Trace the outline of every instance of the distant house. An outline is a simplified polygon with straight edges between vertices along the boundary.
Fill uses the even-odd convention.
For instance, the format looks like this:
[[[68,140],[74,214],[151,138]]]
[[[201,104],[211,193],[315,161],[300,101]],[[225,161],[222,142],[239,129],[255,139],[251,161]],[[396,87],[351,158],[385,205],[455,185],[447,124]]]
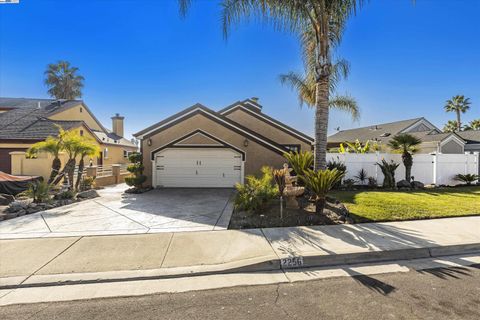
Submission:
[[[387,148],[387,145],[393,136],[404,133],[408,133],[421,139],[422,143],[419,147],[419,153],[430,153],[435,152],[449,154],[460,154],[469,151],[478,151],[480,148],[480,132],[472,134],[466,132],[456,133],[444,133],[438,128],[426,119],[422,117],[413,119],[398,121],[389,123],[375,124],[370,126],[346,130],[339,131],[328,137],[328,148],[337,148],[341,143],[348,142],[353,142],[358,140],[363,143],[367,141],[376,142],[380,147]],[[474,144],[478,144],[475,150]]]
[[[137,150],[137,146],[124,137],[124,118],[117,114],[112,117],[112,131],[102,125],[83,101],[79,100],[28,99],[24,98],[0,98],[0,171],[16,174],[22,174],[21,164],[12,162],[12,153],[25,151],[33,144],[43,140],[49,136],[58,136],[59,126],[65,130],[76,129],[83,135],[91,137],[98,143],[102,151],[96,159],[91,159],[93,164],[104,165],[128,163],[127,153]],[[17,172],[12,172],[12,167],[18,168]]]
[[[463,131],[458,133],[459,136],[466,142],[465,147],[465,152],[480,152],[480,130],[469,130],[467,131]]]

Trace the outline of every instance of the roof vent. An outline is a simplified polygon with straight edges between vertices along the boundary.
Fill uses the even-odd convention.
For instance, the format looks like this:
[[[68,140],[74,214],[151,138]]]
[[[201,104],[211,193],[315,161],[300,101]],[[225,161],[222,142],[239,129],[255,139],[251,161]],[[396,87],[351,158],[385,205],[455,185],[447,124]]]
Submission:
[[[382,134],[381,133],[380,137],[387,137],[391,135],[391,133],[386,132]]]
[[[249,99],[256,103],[258,103],[259,99],[258,97],[252,97]]]

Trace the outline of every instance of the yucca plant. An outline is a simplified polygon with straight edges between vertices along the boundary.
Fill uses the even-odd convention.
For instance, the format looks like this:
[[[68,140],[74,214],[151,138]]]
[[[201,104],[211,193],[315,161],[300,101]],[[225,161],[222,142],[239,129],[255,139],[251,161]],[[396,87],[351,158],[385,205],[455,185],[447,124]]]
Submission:
[[[480,175],[472,174],[458,174],[454,176],[454,180],[457,181],[465,183],[466,185],[470,185],[477,180],[480,180]]]
[[[325,207],[326,201],[326,196],[333,187],[336,184],[344,177],[345,173],[337,169],[330,170],[328,169],[315,171],[308,168],[300,178],[304,181],[307,186],[315,195],[316,213],[322,214]]]
[[[368,178],[367,172],[362,168],[357,174],[357,175],[353,177],[358,180],[363,186],[365,182]]]
[[[421,144],[422,140],[414,136],[407,133],[403,133],[405,134],[400,134],[395,136],[389,141],[388,145],[392,150],[396,151],[401,152],[402,156],[402,161],[405,167],[405,178],[409,183],[411,180],[411,172],[413,164],[413,155],[417,150],[417,146]]]

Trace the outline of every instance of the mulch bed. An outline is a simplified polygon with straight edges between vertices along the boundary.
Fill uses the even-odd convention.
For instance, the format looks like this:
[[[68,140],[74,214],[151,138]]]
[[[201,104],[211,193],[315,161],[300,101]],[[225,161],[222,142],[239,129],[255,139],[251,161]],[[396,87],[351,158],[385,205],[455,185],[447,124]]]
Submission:
[[[279,200],[272,201],[265,209],[258,212],[248,212],[235,209],[232,215],[228,229],[244,229],[259,228],[282,227],[304,226],[323,225],[331,225],[347,223],[352,223],[352,221],[348,216],[348,211],[345,206],[334,199],[328,198],[323,214],[315,214],[315,204],[311,202],[306,202],[305,208],[283,208],[283,217],[280,216],[280,204]]]

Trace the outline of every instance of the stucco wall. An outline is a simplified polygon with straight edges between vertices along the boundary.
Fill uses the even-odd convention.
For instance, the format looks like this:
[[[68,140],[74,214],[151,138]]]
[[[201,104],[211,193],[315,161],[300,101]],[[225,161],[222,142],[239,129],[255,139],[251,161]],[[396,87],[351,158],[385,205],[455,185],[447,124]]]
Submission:
[[[227,118],[231,119],[245,127],[262,135],[275,142],[279,144],[289,144],[300,145],[302,151],[311,151],[311,145],[275,127],[264,121],[259,119],[243,110],[244,109],[236,109],[236,110],[226,115]]]
[[[229,143],[242,150],[246,153],[245,168],[245,175],[254,174],[259,174],[262,166],[267,165],[272,166],[280,169],[285,161],[283,156],[249,139],[247,148],[243,145],[246,137],[229,129],[218,123],[209,119],[202,115],[196,115],[152,136],[145,137],[142,141],[142,148],[145,170],[144,172],[148,179],[146,184],[151,186],[152,172],[151,152],[156,149],[196,130],[201,129],[214,136]],[[152,145],[148,146],[147,140],[151,138]]]
[[[82,105],[78,105],[57,113],[50,116],[49,119],[56,120],[73,120],[78,121],[83,120],[92,130],[96,130],[101,131],[103,130],[98,124],[88,111]]]

